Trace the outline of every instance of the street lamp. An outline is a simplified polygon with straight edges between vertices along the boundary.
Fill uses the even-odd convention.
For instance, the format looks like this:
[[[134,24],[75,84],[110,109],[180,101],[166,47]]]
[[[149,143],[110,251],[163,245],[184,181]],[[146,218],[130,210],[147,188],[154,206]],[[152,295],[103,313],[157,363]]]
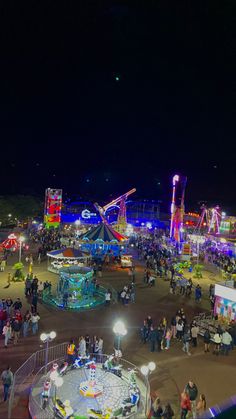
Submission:
[[[25,240],[25,237],[21,236],[19,238],[19,262],[21,262],[22,248],[22,244]]]
[[[117,338],[117,345],[113,345],[118,347],[114,349],[117,350],[118,358],[120,355],[120,348],[121,338],[125,336],[127,333],[127,329],[125,327],[124,323],[120,320],[119,320],[114,324],[113,331]]]
[[[40,336],[40,340],[44,343],[46,343],[45,361],[45,374],[47,370],[48,359],[49,343],[50,342],[56,337],[56,332],[54,331],[49,332],[51,333],[42,333]]]
[[[153,363],[152,361],[147,364],[149,365],[144,365],[140,368],[141,372],[145,377],[146,383],[146,389],[145,406],[145,412],[146,416],[148,414],[147,410],[148,400],[148,378],[149,374],[155,370],[156,369],[156,365],[154,361]]]

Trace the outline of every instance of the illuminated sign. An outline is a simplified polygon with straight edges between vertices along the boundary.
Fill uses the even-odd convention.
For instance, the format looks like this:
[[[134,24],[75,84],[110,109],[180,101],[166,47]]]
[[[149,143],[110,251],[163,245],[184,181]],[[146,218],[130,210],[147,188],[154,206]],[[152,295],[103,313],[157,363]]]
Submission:
[[[97,217],[97,214],[95,213],[90,212],[88,209],[86,209],[81,212],[81,217],[85,219],[89,219],[93,217]]]
[[[227,299],[231,301],[236,302],[236,291],[234,288],[230,288],[222,285],[216,284],[215,285],[215,295],[225,299]]]

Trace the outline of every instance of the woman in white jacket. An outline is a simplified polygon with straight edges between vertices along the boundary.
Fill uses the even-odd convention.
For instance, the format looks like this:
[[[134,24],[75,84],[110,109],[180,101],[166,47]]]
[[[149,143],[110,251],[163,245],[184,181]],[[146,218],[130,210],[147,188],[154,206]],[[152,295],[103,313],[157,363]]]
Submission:
[[[11,326],[9,321],[8,320],[6,324],[3,328],[3,333],[2,333],[4,336],[5,337],[4,342],[5,348],[7,348],[7,345],[10,338],[11,338],[12,332]]]

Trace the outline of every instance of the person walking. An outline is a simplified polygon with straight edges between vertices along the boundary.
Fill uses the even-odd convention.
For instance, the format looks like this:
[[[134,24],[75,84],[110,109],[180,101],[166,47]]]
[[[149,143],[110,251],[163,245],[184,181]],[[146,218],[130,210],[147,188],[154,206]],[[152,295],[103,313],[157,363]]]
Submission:
[[[184,391],[189,395],[191,406],[192,415],[193,419],[196,419],[196,401],[198,394],[198,389],[195,383],[191,380],[190,380],[185,387]]]
[[[167,351],[170,347],[170,342],[172,335],[170,327],[169,329],[168,327],[165,335],[166,342],[166,346],[165,348]]]
[[[206,399],[204,394],[200,394],[198,403],[197,404],[196,409],[197,413],[197,417],[199,417],[199,418],[203,416],[206,410]]]
[[[11,326],[10,321],[7,321],[6,325],[3,327],[3,331],[2,333],[4,336],[4,344],[5,348],[7,348],[8,342],[10,339],[12,334],[12,330]]]
[[[190,331],[188,325],[186,325],[184,329],[183,340],[182,338],[183,342],[183,346],[182,350],[188,354],[190,356],[191,354],[189,350],[189,343],[191,340]]]
[[[2,381],[4,390],[4,402],[7,401],[8,397],[9,390],[11,385],[12,385],[13,381],[13,375],[11,371],[11,367],[9,366],[2,372],[1,377]]]
[[[192,411],[191,410],[191,405],[190,401],[189,394],[184,390],[182,394],[181,395],[181,419],[186,419],[188,412]]]

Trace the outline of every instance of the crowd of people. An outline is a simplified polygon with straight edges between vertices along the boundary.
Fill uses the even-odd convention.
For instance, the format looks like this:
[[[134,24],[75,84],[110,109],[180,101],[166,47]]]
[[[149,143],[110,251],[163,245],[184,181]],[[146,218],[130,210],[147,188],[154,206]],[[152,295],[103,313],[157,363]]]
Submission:
[[[191,354],[190,348],[197,348],[199,341],[199,327],[194,319],[188,322],[183,308],[180,308],[169,322],[165,316],[158,322],[154,322],[153,318],[149,315],[144,319],[142,327],[140,329],[140,339],[143,344],[149,344],[150,352],[160,352],[164,350],[169,350],[173,341],[182,343],[182,349],[189,357]],[[203,335],[204,349],[205,353],[210,352],[210,346],[213,346],[212,354],[221,355],[219,354],[228,355],[236,344],[236,335],[235,328],[223,328],[220,325],[212,336],[208,327]]]
[[[39,313],[37,311],[37,304],[32,297],[32,302],[31,309],[27,310],[23,315],[22,312],[22,302],[20,298],[18,298],[14,301],[9,297],[6,299],[2,299],[0,302],[0,332],[4,339],[4,346],[6,349],[11,342],[15,345],[17,344],[21,336],[26,337],[31,329],[33,336],[38,332],[38,323],[40,319]]]

